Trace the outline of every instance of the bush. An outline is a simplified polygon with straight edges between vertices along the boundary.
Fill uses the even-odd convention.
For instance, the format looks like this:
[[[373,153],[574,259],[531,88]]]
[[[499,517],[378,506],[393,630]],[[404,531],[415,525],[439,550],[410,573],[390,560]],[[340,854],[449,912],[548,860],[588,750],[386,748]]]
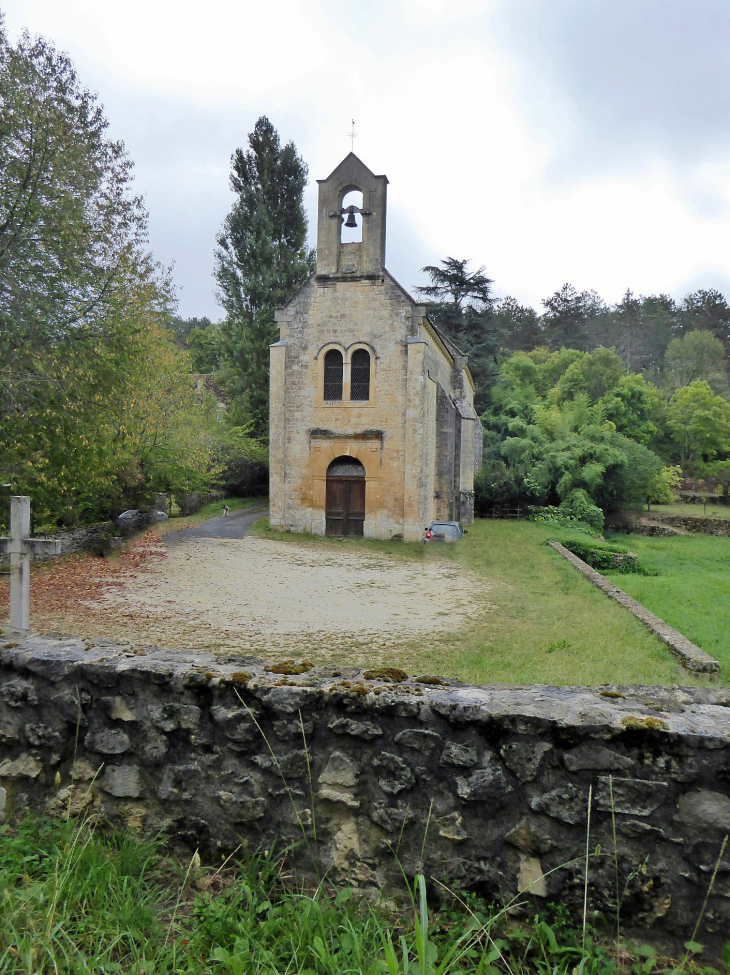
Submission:
[[[529,507],[529,520],[556,527],[572,529],[597,538],[601,533],[590,525],[562,511],[559,507],[553,506]]]
[[[604,526],[604,516],[602,510],[595,505],[584,489],[577,488],[572,490],[559,506],[559,510],[562,515],[587,524],[595,531],[601,534]]]
[[[610,545],[599,545],[574,539],[561,540],[561,544],[573,554],[597,571],[615,571],[626,574],[630,573],[647,574],[640,565],[637,557],[621,547]]]
[[[681,484],[681,477],[682,471],[680,467],[676,466],[665,466],[656,475],[650,486],[650,492],[647,499],[649,504],[673,504],[676,500],[675,495],[675,491]]]

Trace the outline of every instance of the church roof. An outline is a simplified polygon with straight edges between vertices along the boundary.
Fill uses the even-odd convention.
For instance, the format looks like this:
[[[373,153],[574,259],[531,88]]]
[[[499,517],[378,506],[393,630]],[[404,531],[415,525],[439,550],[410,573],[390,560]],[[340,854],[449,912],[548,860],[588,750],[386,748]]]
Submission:
[[[386,180],[388,183],[387,177],[383,175],[378,176],[369,169],[352,150],[335,168],[326,179],[318,179],[317,183],[326,183],[342,170],[353,167],[359,167],[373,178]]]

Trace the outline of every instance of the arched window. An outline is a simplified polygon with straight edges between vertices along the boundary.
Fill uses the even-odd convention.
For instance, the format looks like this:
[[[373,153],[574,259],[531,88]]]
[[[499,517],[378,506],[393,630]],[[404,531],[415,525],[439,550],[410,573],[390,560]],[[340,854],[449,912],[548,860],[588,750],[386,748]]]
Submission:
[[[324,361],[324,401],[341,401],[343,394],[343,357],[341,352],[335,349],[331,349],[325,354]]]
[[[327,472],[327,477],[366,477],[365,469],[362,463],[356,459],[348,456],[342,456],[332,461],[328,467]]]
[[[364,349],[358,349],[352,354],[351,361],[351,401],[368,401],[370,398],[370,378],[371,358],[369,352]]]

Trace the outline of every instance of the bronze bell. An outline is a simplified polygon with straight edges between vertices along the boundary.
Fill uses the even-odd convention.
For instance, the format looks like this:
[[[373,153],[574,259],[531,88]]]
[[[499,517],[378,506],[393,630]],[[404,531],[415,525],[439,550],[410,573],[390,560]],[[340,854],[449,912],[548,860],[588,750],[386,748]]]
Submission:
[[[357,224],[355,216],[355,207],[348,207],[348,214],[347,219],[345,222],[344,226],[348,228],[356,228]]]

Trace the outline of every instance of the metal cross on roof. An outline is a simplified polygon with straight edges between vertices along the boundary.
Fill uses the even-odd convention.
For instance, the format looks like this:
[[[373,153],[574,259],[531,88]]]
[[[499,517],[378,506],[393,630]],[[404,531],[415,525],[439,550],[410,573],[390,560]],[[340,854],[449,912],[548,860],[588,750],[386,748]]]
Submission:
[[[349,137],[351,140],[351,149],[354,153],[354,141],[358,134],[355,130],[355,121],[356,120],[352,119],[352,128]]]
[[[10,500],[10,537],[0,537],[0,554],[9,554],[11,565],[10,606],[10,626],[15,630],[29,630],[30,586],[30,559],[31,553],[48,556],[58,555],[60,547],[59,541],[47,539],[35,539],[30,537],[30,498],[25,496],[13,496]]]

